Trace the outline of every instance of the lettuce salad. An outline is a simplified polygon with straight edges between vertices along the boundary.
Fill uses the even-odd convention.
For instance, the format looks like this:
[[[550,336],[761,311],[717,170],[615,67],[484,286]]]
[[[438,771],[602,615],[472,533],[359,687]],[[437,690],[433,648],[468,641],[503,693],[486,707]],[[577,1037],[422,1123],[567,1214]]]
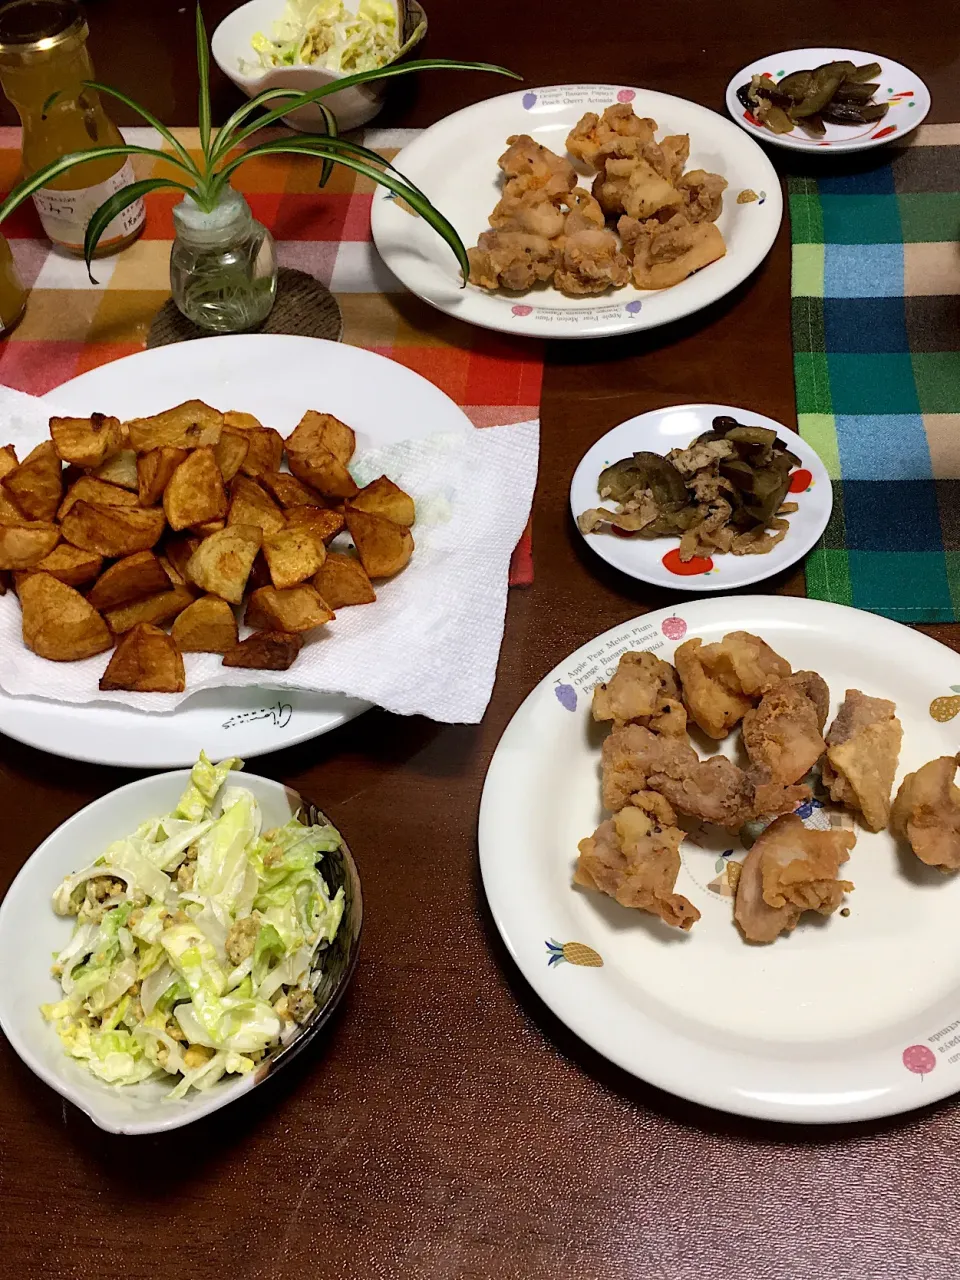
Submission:
[[[376,69],[396,58],[400,49],[396,9],[388,0],[361,0],[354,14],[339,0],[289,0],[284,17],[274,24],[272,38],[260,32],[253,36],[251,43],[264,68],[300,64],[315,65],[330,71],[348,74]]]
[[[41,1007],[42,1015],[53,1024],[67,1054],[80,1061],[99,1079],[118,1086],[179,1076],[170,1096],[179,1099],[192,1088],[206,1089],[226,1073],[251,1073],[265,1053],[290,1035],[315,1007],[310,975],[315,955],[335,938],[345,907],[342,887],[332,899],[317,864],[342,842],[332,825],[304,827],[297,819],[263,833],[259,807],[251,791],[227,782],[243,762],[233,758],[214,766],[202,752],[175,811],[143,823],[131,836],[110,845],[91,865],[63,880],[52,897],[56,914],[77,917],[70,943],[56,956],[52,971],[62,985],[62,1000]]]

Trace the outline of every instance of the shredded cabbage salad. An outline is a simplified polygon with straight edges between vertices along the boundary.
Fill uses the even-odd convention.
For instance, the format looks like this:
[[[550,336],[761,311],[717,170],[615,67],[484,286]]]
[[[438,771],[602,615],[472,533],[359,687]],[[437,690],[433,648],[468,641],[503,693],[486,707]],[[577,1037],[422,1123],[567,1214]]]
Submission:
[[[227,783],[244,762],[232,758],[214,766],[202,752],[175,811],[143,823],[131,836],[110,845],[91,865],[63,880],[52,897],[57,915],[77,917],[71,941],[55,958],[52,972],[61,984],[63,999],[40,1007],[44,1017],[53,1024],[67,1054],[83,1062],[94,1076],[115,1086],[179,1076],[170,1098],[210,1086],[224,1074],[252,1072],[266,1051],[290,1036],[315,1007],[310,975],[315,955],[335,938],[344,910],[343,888],[332,899],[317,864],[342,841],[332,825],[305,826],[295,819],[263,833],[259,806],[250,790]]]
[[[299,64],[316,65],[330,71],[348,73],[372,70],[387,64],[398,55],[400,47],[396,9],[388,0],[361,0],[354,14],[340,0],[288,0],[284,17],[274,24],[272,38],[258,32],[250,42],[265,68]]]

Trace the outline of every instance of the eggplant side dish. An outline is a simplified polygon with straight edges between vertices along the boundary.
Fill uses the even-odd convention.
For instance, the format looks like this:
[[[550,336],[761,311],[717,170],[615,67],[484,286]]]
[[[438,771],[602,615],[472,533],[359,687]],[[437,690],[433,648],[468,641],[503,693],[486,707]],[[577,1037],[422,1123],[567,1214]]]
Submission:
[[[755,75],[737,90],[738,101],[763,125],[776,134],[791,133],[798,124],[811,138],[823,137],[827,123],[852,126],[871,124],[881,119],[888,111],[888,103],[874,103],[873,98],[880,86],[879,82],[871,82],[881,75],[881,66],[875,62],[858,67],[850,61],[834,61],[812,69],[793,72],[777,82],[767,76]]]
[[[617,505],[614,510],[603,507],[587,510],[578,517],[578,527],[583,534],[606,530],[616,535],[648,538],[680,536],[680,560],[729,552],[735,555],[764,554],[783,539],[790,525],[784,517],[797,511],[797,503],[785,503],[791,469],[802,465],[769,428],[742,425],[730,416],[717,416],[711,430],[698,436],[687,448],[671,450],[665,457],[652,452],[638,452],[603,469],[598,480],[599,498]]]

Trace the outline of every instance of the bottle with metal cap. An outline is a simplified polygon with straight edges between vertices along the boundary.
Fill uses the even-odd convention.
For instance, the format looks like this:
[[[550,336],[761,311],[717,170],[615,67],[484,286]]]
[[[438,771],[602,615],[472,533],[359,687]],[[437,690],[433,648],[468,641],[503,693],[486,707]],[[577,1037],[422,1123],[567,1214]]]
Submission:
[[[100,146],[122,145],[123,138],[102,107],[97,93],[83,84],[95,77],[86,44],[89,26],[76,0],[12,0],[0,7],[0,84],[21,118],[23,130],[22,161],[24,178],[65,154]],[[45,232],[53,243],[73,254],[82,254],[85,229],[92,213],[112,194],[135,181],[128,157],[99,157],[75,166],[32,196]],[[142,200],[137,200],[116,217],[100,240],[97,256],[115,252],[135,239],[143,229],[145,214]]]

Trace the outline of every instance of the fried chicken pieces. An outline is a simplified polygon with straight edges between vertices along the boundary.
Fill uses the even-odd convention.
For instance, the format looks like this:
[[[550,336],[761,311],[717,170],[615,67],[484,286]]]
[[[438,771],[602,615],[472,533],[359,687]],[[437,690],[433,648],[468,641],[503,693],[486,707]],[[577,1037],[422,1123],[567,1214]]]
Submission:
[[[539,281],[552,281],[559,290],[571,296],[598,294],[631,282],[641,289],[666,289],[724,255],[726,246],[715,223],[720,214],[726,179],[701,169],[682,172],[690,152],[688,135],[674,135],[655,142],[656,121],[636,116],[630,104],[614,104],[601,114],[586,113],[566,139],[569,153],[596,170],[590,193],[578,185],[578,175],[572,164],[524,134],[511,136],[498,164],[505,178],[502,195],[489,220],[492,230],[481,233],[476,247],[469,250],[470,282],[486,289],[526,290]],[[617,222],[620,240],[606,222]]]
[[[960,869],[960,791],[954,780],[959,757],[945,756],[929,762],[905,778],[898,791],[890,816],[890,828],[894,833],[907,841],[915,855],[925,864],[938,867],[945,872]]]
[[[858,690],[847,690],[845,699],[827,734],[827,752],[823,770],[823,779],[833,800],[861,813],[864,824],[872,831],[879,831],[886,827],[890,816],[891,796],[902,739],[902,726],[895,714],[895,704],[887,700],[867,696]]]

